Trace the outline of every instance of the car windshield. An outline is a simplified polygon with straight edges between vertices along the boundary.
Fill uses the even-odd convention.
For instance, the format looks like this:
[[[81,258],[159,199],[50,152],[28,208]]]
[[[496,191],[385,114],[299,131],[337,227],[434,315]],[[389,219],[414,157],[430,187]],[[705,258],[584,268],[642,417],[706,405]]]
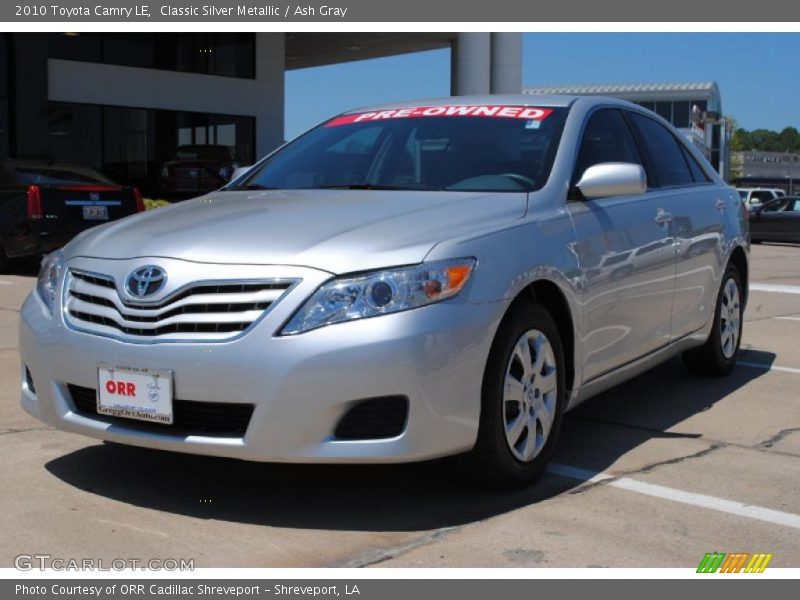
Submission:
[[[566,108],[541,108],[518,106],[438,106],[410,108],[343,115],[326,122],[286,146],[226,189],[379,189],[520,192],[540,189],[548,179],[567,113]]]
[[[746,190],[739,190],[738,192],[742,200],[746,200],[748,196],[748,191]]]

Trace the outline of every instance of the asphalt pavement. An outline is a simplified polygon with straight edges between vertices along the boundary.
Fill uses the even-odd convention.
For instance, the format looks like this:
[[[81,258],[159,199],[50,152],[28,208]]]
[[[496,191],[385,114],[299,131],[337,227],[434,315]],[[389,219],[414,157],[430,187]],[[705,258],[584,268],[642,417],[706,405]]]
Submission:
[[[0,566],[10,567],[18,554],[46,553],[61,558],[194,559],[196,567],[372,566],[525,567],[696,567],[706,552],[773,552],[771,567],[800,567],[800,246],[763,244],[752,249],[751,288],[739,363],[729,378],[711,379],[688,375],[679,358],[588,401],[566,417],[553,466],[532,488],[512,493],[493,493],[476,488],[450,461],[388,466],[295,466],[262,464],[167,453],[101,443],[44,426],[21,410],[17,332],[20,304],[35,282],[35,264],[17,265],[11,274],[0,274]]]

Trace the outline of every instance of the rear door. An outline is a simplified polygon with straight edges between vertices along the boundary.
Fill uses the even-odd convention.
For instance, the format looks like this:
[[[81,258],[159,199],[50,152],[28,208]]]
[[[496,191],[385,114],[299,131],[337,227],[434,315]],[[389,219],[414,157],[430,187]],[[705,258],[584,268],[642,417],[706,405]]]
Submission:
[[[738,218],[740,198],[733,190],[721,188],[714,184],[701,166],[671,129],[654,119],[640,113],[631,111],[630,118],[655,172],[655,184],[650,194],[669,205],[672,218],[668,226],[674,241],[675,263],[675,293],[672,309],[670,337],[675,339],[702,328],[707,322],[714,310],[719,277],[723,268],[722,234],[724,220],[729,217]]]
[[[578,240],[575,246],[584,282],[584,377],[588,380],[634,360],[668,343],[673,296],[675,271],[673,241],[668,223],[671,207],[668,196],[646,193],[637,195],[611,197],[589,200],[575,196],[566,206],[572,216]],[[618,108],[602,108],[591,114],[585,126],[573,176],[573,184],[577,182],[587,168],[595,164],[610,162],[644,163],[627,120]]]
[[[800,199],[792,198],[781,198],[766,204],[751,220],[751,237],[761,240],[785,242],[800,242]]]

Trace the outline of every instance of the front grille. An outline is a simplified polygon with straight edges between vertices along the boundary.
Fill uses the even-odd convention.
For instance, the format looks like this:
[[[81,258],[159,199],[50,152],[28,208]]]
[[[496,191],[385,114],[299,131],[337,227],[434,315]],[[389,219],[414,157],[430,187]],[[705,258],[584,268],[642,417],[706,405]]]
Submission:
[[[240,403],[204,402],[173,399],[173,424],[169,425],[116,417],[98,414],[96,408],[96,390],[75,385],[69,384],[68,388],[76,413],[82,416],[136,430],[186,436],[193,435],[216,437],[243,437],[250,421],[255,405]]]
[[[203,340],[225,340],[244,331],[284,295],[294,282],[285,280],[213,282],[198,282],[180,290],[158,303],[137,304],[123,299],[119,294],[114,280],[108,276],[71,270],[67,280],[66,315],[71,325],[83,331],[100,335],[115,336],[121,334],[131,339],[172,339],[192,341]]]
[[[408,399],[404,396],[389,396],[362,400],[354,404],[342,417],[335,428],[334,435],[335,439],[348,440],[380,439],[395,437],[401,434],[405,429],[408,417]]]

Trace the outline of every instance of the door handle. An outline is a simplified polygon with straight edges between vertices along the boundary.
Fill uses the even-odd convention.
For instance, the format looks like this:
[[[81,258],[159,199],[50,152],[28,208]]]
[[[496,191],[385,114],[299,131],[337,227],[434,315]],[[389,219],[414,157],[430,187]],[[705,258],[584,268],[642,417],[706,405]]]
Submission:
[[[717,198],[715,202],[715,206],[717,210],[724,211],[726,208],[726,204],[722,199],[718,198]]]
[[[659,224],[664,224],[672,222],[673,218],[670,212],[666,212],[663,208],[658,208],[656,216],[654,219],[655,222]]]

